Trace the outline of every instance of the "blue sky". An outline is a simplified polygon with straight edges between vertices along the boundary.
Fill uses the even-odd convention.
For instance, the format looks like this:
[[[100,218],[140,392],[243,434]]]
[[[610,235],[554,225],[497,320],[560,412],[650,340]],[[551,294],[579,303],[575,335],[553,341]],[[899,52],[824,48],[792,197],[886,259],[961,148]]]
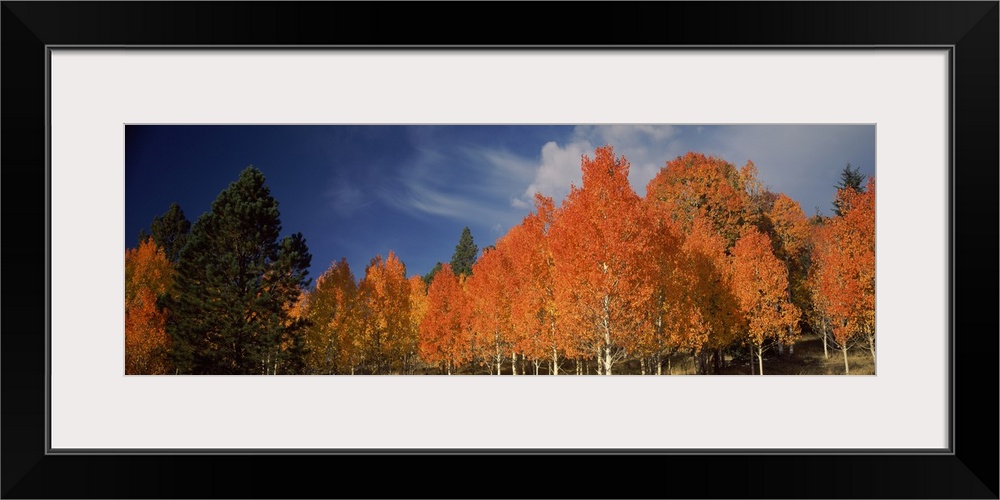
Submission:
[[[127,125],[125,135],[125,246],[135,247],[138,233],[176,201],[193,223],[250,163],[262,171],[273,196],[278,200],[284,234],[302,231],[313,258],[309,276],[313,278],[344,256],[358,280],[371,259],[392,250],[404,261],[408,275],[427,273],[437,261],[449,262],[463,227],[468,225],[479,248],[489,245],[531,211],[534,191],[555,197],[557,206],[573,184],[580,185],[580,155],[593,156],[595,148],[609,143],[631,163],[630,182],[638,194],[644,197],[646,184],[667,161],[692,150],[718,156],[739,167],[752,159],[765,186],[799,201],[808,216],[818,209],[828,215],[840,172],[848,161],[865,175],[875,176],[875,125],[607,125],[389,126]]]

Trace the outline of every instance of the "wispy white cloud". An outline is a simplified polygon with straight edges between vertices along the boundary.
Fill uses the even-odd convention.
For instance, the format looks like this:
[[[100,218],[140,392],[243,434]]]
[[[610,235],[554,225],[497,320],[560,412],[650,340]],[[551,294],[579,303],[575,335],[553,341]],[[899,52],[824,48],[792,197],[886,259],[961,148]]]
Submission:
[[[368,195],[358,187],[346,179],[341,177],[331,183],[329,187],[323,193],[326,199],[328,205],[337,215],[344,216],[350,216],[376,201],[374,197]]]
[[[417,154],[409,164],[399,170],[399,174],[380,191],[381,198],[389,205],[406,212],[449,218],[465,222],[493,225],[509,225],[517,215],[509,206],[507,202],[531,176],[532,162],[506,151],[478,147],[447,150],[418,149]]]
[[[484,167],[488,166],[494,177],[499,177],[509,179],[513,181],[526,179],[532,176],[536,167],[536,162],[528,158],[525,158],[505,149],[493,149],[486,147],[465,147],[460,150],[470,162],[485,162]]]

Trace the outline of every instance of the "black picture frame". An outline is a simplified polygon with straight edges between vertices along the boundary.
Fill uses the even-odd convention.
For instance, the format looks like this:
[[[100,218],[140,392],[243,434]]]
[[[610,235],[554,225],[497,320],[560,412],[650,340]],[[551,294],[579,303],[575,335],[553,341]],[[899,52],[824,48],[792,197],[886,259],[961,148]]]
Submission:
[[[246,2],[4,2],[0,14],[2,76],[3,258],[6,262],[0,356],[2,395],[2,494],[4,498],[301,497],[502,497],[925,498],[998,498],[997,305],[998,126],[999,2],[555,3],[556,18],[534,4]],[[47,182],[47,46],[54,46],[427,46],[553,46],[571,45],[614,50],[611,44],[654,48],[669,46],[704,47],[951,47],[952,91],[952,318],[952,445],[949,453],[919,454],[714,454],[506,454],[448,453],[335,455],[315,454],[48,454],[46,438]],[[553,463],[568,461],[580,471],[576,478],[554,477]],[[366,484],[362,471],[385,471],[384,480]],[[505,479],[487,480],[499,472]],[[312,475],[317,468],[330,474]]]

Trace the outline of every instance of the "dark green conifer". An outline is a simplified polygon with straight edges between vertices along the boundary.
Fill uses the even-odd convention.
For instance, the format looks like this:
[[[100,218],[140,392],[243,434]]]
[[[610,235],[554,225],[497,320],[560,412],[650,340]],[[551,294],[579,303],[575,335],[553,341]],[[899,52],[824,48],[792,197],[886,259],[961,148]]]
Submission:
[[[143,229],[140,233],[139,240],[140,244],[150,238],[164,251],[167,258],[174,263],[178,261],[180,252],[186,242],[191,226],[183,211],[177,203],[173,203],[163,215],[155,217],[150,227],[150,234]]]
[[[179,256],[173,291],[161,304],[168,309],[167,332],[172,339],[174,361],[179,373],[202,374],[255,374],[300,373],[303,364],[304,342],[302,332],[306,321],[291,318],[289,309],[309,282],[307,276],[311,258],[303,236],[299,233],[278,240],[281,230],[277,201],[271,196],[262,173],[251,165],[214,200],[210,211],[197,219]]]
[[[851,164],[848,162],[841,174],[841,178],[839,183],[835,186],[838,192],[833,203],[834,207],[834,211],[837,216],[842,216],[844,207],[839,192],[845,189],[850,189],[857,192],[864,192],[863,182],[865,181],[865,177],[860,171],[859,167],[852,168]]]
[[[472,267],[476,260],[478,248],[474,243],[469,227],[465,227],[462,232],[458,243],[455,248],[455,251],[450,262],[452,270],[456,276],[463,274],[470,277],[472,273]]]

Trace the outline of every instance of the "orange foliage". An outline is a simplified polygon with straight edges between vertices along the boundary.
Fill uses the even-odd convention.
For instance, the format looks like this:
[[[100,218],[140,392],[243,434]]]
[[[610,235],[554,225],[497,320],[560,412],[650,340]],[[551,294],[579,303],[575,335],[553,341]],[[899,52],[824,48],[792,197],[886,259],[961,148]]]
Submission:
[[[419,336],[419,326],[423,320],[428,308],[427,297],[427,288],[426,284],[420,276],[415,275],[408,279],[410,287],[410,327],[415,334]]]
[[[815,296],[823,298],[817,304],[831,321],[834,338],[842,346],[856,336],[863,336],[874,356],[875,314],[875,180],[870,177],[865,193],[860,193],[849,189],[839,190],[838,197],[841,202],[843,216],[831,218],[821,236],[821,244],[816,245],[813,258],[815,269],[812,282]]]
[[[416,332],[412,329],[410,299],[411,285],[406,278],[404,265],[391,250],[384,261],[381,256],[376,256],[366,269],[366,274],[359,286],[359,295],[363,306],[362,337],[363,350],[373,373],[399,372],[404,369],[404,360],[415,353],[417,342]]]
[[[753,190],[758,184],[756,180],[756,169],[751,162],[740,172],[731,164],[719,158],[706,156],[699,153],[690,152],[669,162],[647,185],[647,199],[663,204],[664,211],[687,233],[696,216],[700,214],[712,223],[713,228],[725,238],[728,247],[734,243],[742,228],[750,220],[748,186]]]
[[[513,276],[510,260],[502,249],[502,244],[493,249],[485,249],[481,257],[473,264],[472,275],[466,282],[467,309],[470,315],[468,336],[474,351],[474,358],[484,360],[491,370],[495,367],[498,374],[501,364],[509,357],[513,330],[511,311],[512,295],[525,292],[512,282]]]
[[[444,264],[433,280],[428,288],[427,301],[427,312],[420,326],[419,354],[422,359],[429,363],[443,365],[445,371],[449,374],[461,364],[468,360],[471,354],[462,329],[465,312],[465,298],[460,281],[453,273],[449,264]]]
[[[650,321],[654,328],[641,331],[646,334],[637,340],[637,347],[641,355],[653,357],[657,362],[663,354],[671,354],[681,345],[687,320],[691,313],[689,299],[686,292],[690,281],[690,269],[684,261],[684,256],[681,251],[681,237],[679,227],[657,203],[646,203],[653,229],[651,241],[656,267],[650,313]]]
[[[833,249],[831,247],[832,242],[831,235],[831,227],[828,223],[824,223],[822,219],[818,219],[816,223],[812,226],[809,243],[811,247],[811,265],[808,271],[806,282],[806,286],[812,309],[810,313],[810,320],[815,328],[819,329],[823,333],[825,342],[826,327],[830,324],[830,315],[831,306],[828,297],[823,293],[824,281],[833,277],[827,269],[831,265]]]
[[[697,352],[703,348],[721,348],[727,346],[736,340],[737,330],[740,325],[738,301],[733,291],[732,271],[729,260],[725,252],[725,239],[713,230],[709,222],[697,216],[683,244],[684,260],[688,273],[689,280],[684,287],[684,294],[691,308],[686,327],[680,330],[687,332],[682,337],[682,346]]]
[[[784,265],[774,256],[770,239],[754,228],[749,228],[737,242],[732,251],[733,290],[740,307],[744,341],[754,347],[759,359],[771,341],[790,342],[798,334],[799,309],[790,302],[788,291],[787,271]]]
[[[610,374],[612,365],[628,355],[641,331],[652,327],[648,321],[648,310],[653,294],[656,265],[652,253],[651,221],[639,198],[628,183],[629,162],[623,157],[616,159],[610,145],[597,149],[593,161],[584,155],[582,160],[583,188],[574,186],[556,215],[549,232],[550,245],[554,260],[553,277],[558,328],[582,341],[582,348],[598,355],[606,373]]]
[[[173,269],[163,250],[156,245],[150,238],[136,248],[126,250],[125,261],[125,374],[167,374],[174,370],[169,358],[170,342],[165,330],[165,312],[156,307],[157,298],[168,290],[172,281]]]
[[[349,373],[359,360],[358,337],[357,286],[346,259],[341,259],[316,279],[315,288],[306,297],[302,306],[303,316],[310,321],[305,336],[307,351],[306,365],[309,373],[324,374]]]
[[[784,260],[791,260],[797,258],[803,250],[808,242],[810,235],[810,228],[806,217],[798,203],[782,193],[778,195],[768,215],[777,238],[777,244],[776,255]]]
[[[523,219],[521,224],[511,229],[499,244],[507,249],[512,265],[512,283],[518,291],[513,297],[512,310],[514,332],[513,341],[515,351],[535,360],[548,358],[558,367],[560,355],[570,357],[581,355],[579,347],[569,335],[569,329],[557,329],[554,274],[554,259],[549,242],[548,229],[554,221],[555,211],[553,199],[536,193],[535,201],[536,210]]]

